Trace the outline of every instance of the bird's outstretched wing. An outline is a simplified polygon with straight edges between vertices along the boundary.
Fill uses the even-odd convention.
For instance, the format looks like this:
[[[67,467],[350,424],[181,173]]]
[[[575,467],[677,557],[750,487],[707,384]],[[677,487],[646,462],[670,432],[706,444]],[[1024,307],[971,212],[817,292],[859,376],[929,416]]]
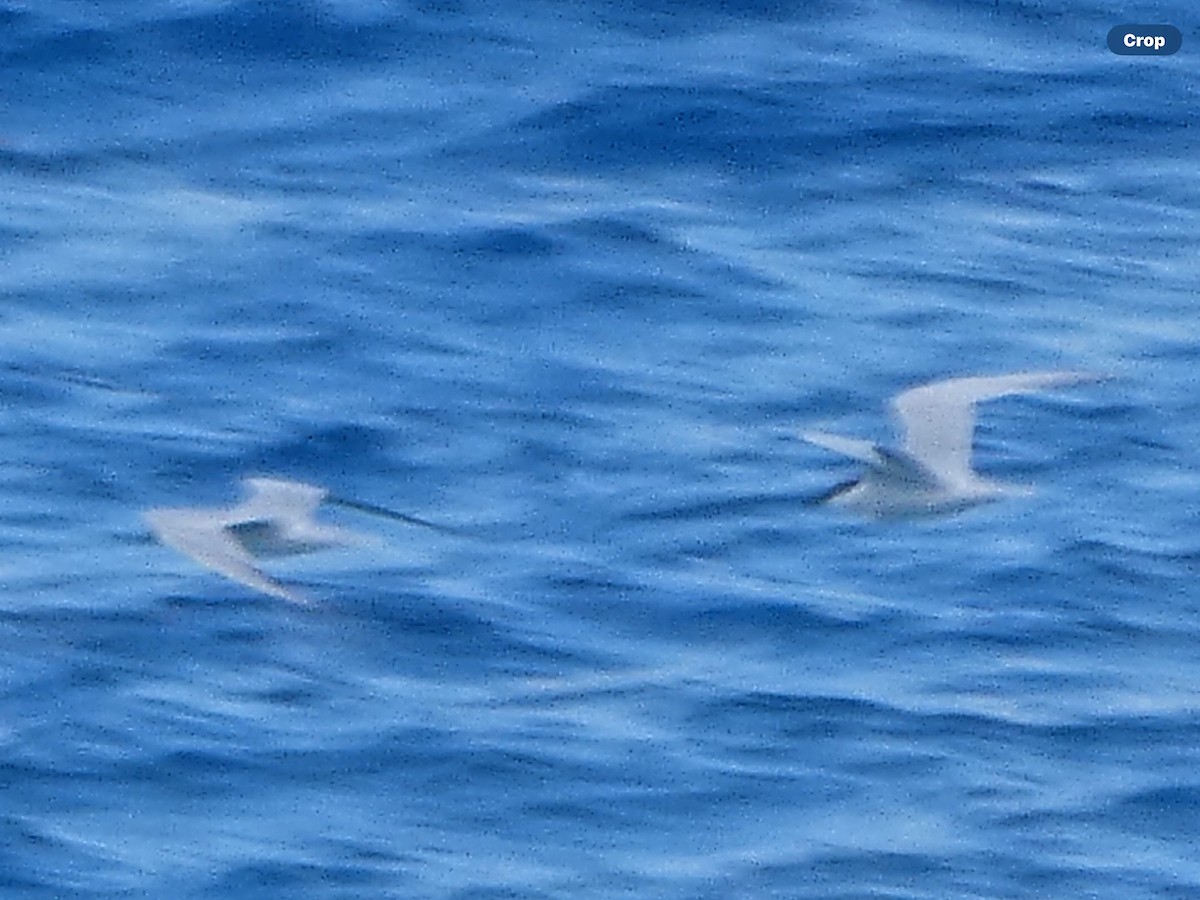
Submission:
[[[1019,373],[992,377],[966,377],[933,383],[905,391],[893,398],[892,407],[902,429],[904,453],[946,483],[959,484],[972,481],[971,458],[976,403],[990,399],[1098,379],[1094,375],[1073,371]]]
[[[230,511],[231,515],[246,519],[250,519],[260,516],[266,519],[311,519],[327,494],[326,490],[317,486],[271,478],[257,477],[242,479],[249,492],[249,496],[241,505]]]
[[[204,510],[172,509],[157,509],[144,512],[144,518],[158,539],[202,565],[254,590],[295,603],[307,603],[302,595],[269,577],[255,566],[252,557],[232,534],[228,532],[220,516]]]

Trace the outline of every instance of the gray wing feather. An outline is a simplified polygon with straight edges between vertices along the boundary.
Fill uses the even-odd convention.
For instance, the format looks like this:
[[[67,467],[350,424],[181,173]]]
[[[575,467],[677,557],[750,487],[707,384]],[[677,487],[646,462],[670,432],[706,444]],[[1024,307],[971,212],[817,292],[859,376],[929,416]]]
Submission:
[[[259,516],[266,518],[311,519],[327,493],[325,489],[307,484],[268,478],[248,478],[243,480],[250,493],[246,501],[238,507],[230,511],[230,515],[240,519],[251,519]]]
[[[1030,372],[991,377],[971,377],[947,380],[907,390],[893,399],[892,405],[903,432],[903,450],[911,458],[939,477],[951,482],[972,481],[971,459],[976,403],[1008,395],[1032,392],[1047,388],[1094,380],[1096,376],[1081,372],[1061,371],[1057,372]]]
[[[159,540],[209,569],[262,593],[297,603],[307,602],[300,594],[269,577],[255,566],[251,556],[211,513],[199,513],[189,510],[163,509],[149,511],[144,514],[146,521]]]

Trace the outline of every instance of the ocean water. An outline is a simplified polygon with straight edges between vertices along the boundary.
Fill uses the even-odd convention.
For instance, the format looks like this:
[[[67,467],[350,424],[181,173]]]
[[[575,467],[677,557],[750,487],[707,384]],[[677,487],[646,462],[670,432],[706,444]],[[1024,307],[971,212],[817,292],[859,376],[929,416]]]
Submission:
[[[1191,4],[1007,3],[529,3],[191,0],[157,3],[0,2],[0,730],[0,893],[5,898],[967,898],[1200,896],[1200,366],[1196,32]],[[860,522],[809,502],[855,469],[796,438],[803,427],[885,439],[887,397],[922,380],[1060,366],[1107,375],[1101,383],[987,404],[976,435],[978,467],[993,478],[1036,486],[1036,494],[925,522]],[[139,515],[150,506],[231,503],[248,473],[300,479],[446,524],[455,535],[331,514],[379,540],[270,566],[316,600],[304,608],[254,594],[154,542]],[[1113,56],[1107,29],[1127,21],[1168,22],[1183,30],[1183,50],[1167,58]]]

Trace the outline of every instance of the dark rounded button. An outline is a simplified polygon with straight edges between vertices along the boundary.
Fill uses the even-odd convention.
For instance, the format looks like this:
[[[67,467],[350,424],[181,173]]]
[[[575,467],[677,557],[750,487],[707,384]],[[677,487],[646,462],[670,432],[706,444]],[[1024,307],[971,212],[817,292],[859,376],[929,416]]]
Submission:
[[[1182,35],[1179,29],[1174,26],[1165,24],[1149,25],[1128,24],[1113,27],[1108,34],[1107,43],[1112,52],[1121,55],[1143,55],[1164,56],[1176,53],[1182,45]]]

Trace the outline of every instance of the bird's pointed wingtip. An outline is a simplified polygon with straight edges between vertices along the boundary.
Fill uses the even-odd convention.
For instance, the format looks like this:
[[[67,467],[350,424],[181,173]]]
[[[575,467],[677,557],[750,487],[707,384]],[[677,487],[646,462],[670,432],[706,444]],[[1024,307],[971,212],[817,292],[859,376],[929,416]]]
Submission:
[[[880,459],[879,448],[872,442],[814,430],[801,431],[799,436],[807,442],[843,456],[859,460],[874,465],[879,463]]]
[[[295,606],[303,608],[311,608],[315,606],[314,601],[306,594],[297,589],[288,587],[276,582],[278,586],[279,590],[270,592],[271,595],[283,600]]]
[[[1106,373],[1082,369],[1066,369],[1062,370],[1051,370],[1022,373],[1033,379],[1042,378],[1048,382],[1064,384],[1095,382],[1107,380],[1113,376]]]

